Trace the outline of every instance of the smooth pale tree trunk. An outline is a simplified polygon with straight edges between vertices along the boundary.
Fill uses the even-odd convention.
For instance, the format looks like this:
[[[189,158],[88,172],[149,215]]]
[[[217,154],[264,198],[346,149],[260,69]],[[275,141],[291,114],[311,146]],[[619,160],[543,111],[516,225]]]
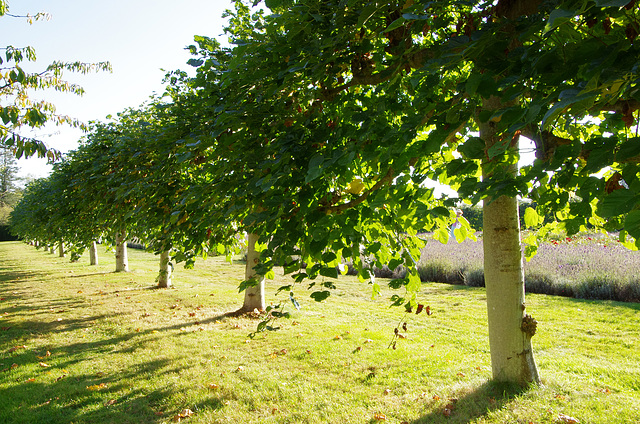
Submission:
[[[65,257],[65,252],[64,245],[61,241],[58,246],[58,253],[59,257]]]
[[[248,247],[245,271],[245,280],[254,280],[256,284],[246,288],[245,291],[245,296],[242,311],[252,311],[256,309],[262,312],[265,308],[265,280],[264,276],[258,275],[253,268],[259,263],[259,252],[256,252],[255,248],[255,244],[259,238],[257,234],[249,233],[248,236]]]
[[[535,324],[531,332],[530,318],[525,313],[524,273],[518,209],[518,202],[516,198],[502,196],[496,199],[485,199],[483,205],[483,228],[484,270],[487,300],[489,338],[493,379],[497,381],[517,383],[523,385],[534,383],[539,385],[540,381],[532,350],[531,336],[535,333]],[[493,122],[480,123],[480,136],[485,142],[487,150],[496,143],[500,141],[495,133]],[[496,165],[514,174],[517,172],[517,161],[514,157],[509,163]],[[502,106],[497,98],[493,98],[485,101],[484,107],[494,111]],[[483,177],[487,177],[494,172],[492,160],[486,159],[483,165]],[[512,151],[517,155],[517,142]]]
[[[116,272],[129,272],[127,250],[126,235],[124,231],[120,231],[116,236]]]
[[[170,261],[170,256],[169,251],[165,251],[160,254],[160,267],[158,279],[158,287],[163,288],[170,288],[172,285],[172,281],[171,277],[172,271],[172,267]]]
[[[89,252],[90,264],[91,265],[98,265],[99,262],[97,250],[97,242],[93,241],[90,246]]]

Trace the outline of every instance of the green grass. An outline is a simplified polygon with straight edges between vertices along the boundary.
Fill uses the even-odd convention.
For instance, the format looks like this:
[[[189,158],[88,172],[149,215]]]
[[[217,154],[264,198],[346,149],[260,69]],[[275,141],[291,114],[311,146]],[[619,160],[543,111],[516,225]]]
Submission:
[[[197,262],[194,270],[176,269],[174,290],[153,289],[158,261],[152,254],[129,250],[131,273],[115,274],[112,254],[101,250],[101,265],[92,268],[85,257],[78,264],[14,241],[0,244],[0,423],[170,423],[185,408],[195,412],[185,423],[477,423],[562,423],[561,414],[577,418],[580,423],[631,423],[640,421],[640,304],[581,300],[529,294],[527,308],[540,323],[534,340],[543,386],[520,390],[491,383],[484,289],[425,283],[421,301],[432,307],[433,315],[406,315],[398,308],[389,308],[391,291],[385,291],[382,298],[371,300],[370,287],[349,277],[340,278],[336,292],[324,303],[314,303],[303,287],[297,289],[303,308],[281,323],[282,330],[248,337],[260,321],[250,317],[231,317],[224,314],[240,307],[243,296],[236,291],[244,270],[240,264],[231,265],[218,258]],[[406,338],[398,340],[397,350],[387,349],[397,323],[407,321]],[[288,280],[280,275],[273,288]],[[448,404],[453,408],[449,417],[444,416]],[[269,301],[276,301],[271,290]]]

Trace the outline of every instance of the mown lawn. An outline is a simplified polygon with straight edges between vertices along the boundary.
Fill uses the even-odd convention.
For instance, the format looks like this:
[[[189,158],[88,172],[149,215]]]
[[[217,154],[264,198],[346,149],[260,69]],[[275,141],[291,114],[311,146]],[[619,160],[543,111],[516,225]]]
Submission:
[[[144,252],[129,250],[131,273],[115,274],[112,254],[101,250],[101,265],[92,268],[85,257],[77,264],[18,242],[0,242],[0,423],[226,423],[564,423],[574,418],[581,423],[640,423],[640,304],[582,300],[529,294],[526,307],[540,323],[534,340],[543,386],[521,390],[491,384],[484,293],[482,288],[425,283],[421,301],[430,306],[433,314],[406,315],[399,309],[389,307],[390,289],[372,301],[370,286],[342,276],[333,295],[321,304],[309,300],[305,285],[295,289],[303,309],[291,309],[293,317],[281,323],[282,330],[249,337],[259,319],[224,315],[240,306],[243,298],[237,291],[244,265],[225,263],[220,257],[198,262],[194,270],[176,269],[174,290],[153,289],[158,259]],[[388,348],[397,325],[404,321],[408,325],[395,350]],[[276,301],[273,292],[288,278],[280,276],[269,284],[270,301]]]

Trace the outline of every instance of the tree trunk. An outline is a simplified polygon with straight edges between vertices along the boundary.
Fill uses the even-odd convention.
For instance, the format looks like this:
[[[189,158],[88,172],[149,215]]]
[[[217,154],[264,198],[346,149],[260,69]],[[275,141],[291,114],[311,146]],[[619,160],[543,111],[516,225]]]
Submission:
[[[127,252],[126,234],[124,230],[119,232],[116,236],[116,272],[129,272]]]
[[[58,246],[58,256],[61,257],[65,257],[65,251],[63,242],[60,242]]]
[[[248,233],[248,247],[245,271],[245,280],[253,280],[255,284],[246,288],[245,293],[244,303],[241,310],[246,311],[252,311],[256,309],[263,311],[265,308],[265,281],[264,276],[258,275],[253,268],[259,263],[259,254],[255,249],[255,244],[258,239],[258,235],[253,233]]]
[[[172,264],[171,266],[169,251],[163,251],[160,256],[160,267],[158,279],[158,287],[163,288],[170,288],[172,285],[172,281],[171,277],[172,271]]]
[[[516,198],[503,196],[496,199],[486,198],[483,203],[483,226],[484,270],[487,300],[489,338],[493,378],[497,381],[511,382],[523,385],[531,383],[539,384],[540,381],[532,350],[531,337],[535,332],[535,321],[525,314],[524,272],[520,236],[518,202]],[[517,157],[495,165],[503,158],[499,157],[491,159],[487,157],[483,166],[483,178],[489,177],[495,170],[495,166],[514,174],[517,172]],[[485,142],[487,150],[500,140],[496,135],[492,122],[480,123],[480,136]],[[494,98],[485,101],[485,108],[493,111],[502,106],[498,99]],[[517,155],[517,142],[509,153]]]
[[[93,241],[90,246],[90,265],[98,265],[99,262],[97,250],[97,242]]]

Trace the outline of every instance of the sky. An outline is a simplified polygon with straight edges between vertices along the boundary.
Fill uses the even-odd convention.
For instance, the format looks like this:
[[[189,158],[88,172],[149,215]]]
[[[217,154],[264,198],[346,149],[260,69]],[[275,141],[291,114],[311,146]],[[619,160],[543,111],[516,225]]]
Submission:
[[[32,98],[49,100],[56,105],[57,113],[70,116],[85,122],[93,120],[105,120],[108,114],[114,115],[127,108],[139,106],[154,93],[163,91],[162,79],[167,71],[181,69],[193,75],[193,68],[186,64],[191,55],[184,48],[192,44],[194,35],[203,35],[215,38],[227,45],[223,30],[227,20],[221,17],[224,10],[232,8],[230,0],[111,0],[107,1],[87,0],[9,0],[9,14],[23,15],[47,12],[51,20],[40,20],[30,25],[25,18],[0,17],[0,45],[19,47],[32,46],[36,50],[37,62],[23,66],[31,72],[42,70],[53,61],[111,62],[113,73],[102,72],[85,75],[65,73],[64,79],[86,89],[82,97],[69,93],[35,92]],[[28,135],[36,135],[50,146],[64,152],[75,149],[82,134],[80,130],[62,126],[48,126]],[[45,177],[51,170],[44,159],[31,158],[19,160],[21,177]]]

